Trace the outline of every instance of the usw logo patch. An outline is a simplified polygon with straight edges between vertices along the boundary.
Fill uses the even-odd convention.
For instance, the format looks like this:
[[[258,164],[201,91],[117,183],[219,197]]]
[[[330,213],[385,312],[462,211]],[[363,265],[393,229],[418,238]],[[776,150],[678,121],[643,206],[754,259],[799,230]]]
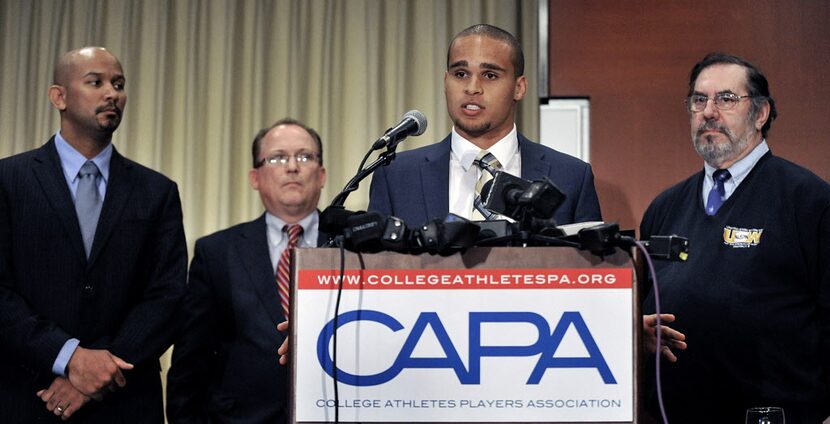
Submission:
[[[730,226],[725,226],[723,234],[724,244],[725,244],[734,248],[747,248],[756,246],[760,243],[762,234],[764,230],[762,229],[754,229],[738,228]]]

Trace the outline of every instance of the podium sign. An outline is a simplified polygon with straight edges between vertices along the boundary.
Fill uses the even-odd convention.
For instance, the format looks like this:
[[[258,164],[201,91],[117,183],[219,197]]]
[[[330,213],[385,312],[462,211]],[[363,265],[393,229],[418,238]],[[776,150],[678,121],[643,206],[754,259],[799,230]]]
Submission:
[[[347,252],[337,328],[333,320],[340,275],[340,252],[334,249],[297,249],[292,306],[293,422],[333,422],[335,405],[339,406],[340,422],[633,422],[635,418],[635,336],[640,319],[635,317],[634,271],[626,254],[619,253],[604,261],[588,253],[565,248],[481,248],[448,257],[386,253],[357,255]],[[336,404],[334,393],[335,368],[340,396]],[[333,331],[337,330],[337,356],[333,355]]]

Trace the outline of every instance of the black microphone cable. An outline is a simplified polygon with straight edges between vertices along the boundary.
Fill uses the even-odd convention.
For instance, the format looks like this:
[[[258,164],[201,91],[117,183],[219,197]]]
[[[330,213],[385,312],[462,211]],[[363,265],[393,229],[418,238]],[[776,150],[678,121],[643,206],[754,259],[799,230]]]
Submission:
[[[337,236],[336,243],[340,252],[340,266],[339,281],[336,298],[333,322],[333,334],[332,373],[334,389],[335,413],[335,424],[339,424],[339,388],[337,359],[338,353],[338,339],[337,335],[339,327],[339,313],[341,301],[343,285],[345,274],[345,244],[342,236]]]

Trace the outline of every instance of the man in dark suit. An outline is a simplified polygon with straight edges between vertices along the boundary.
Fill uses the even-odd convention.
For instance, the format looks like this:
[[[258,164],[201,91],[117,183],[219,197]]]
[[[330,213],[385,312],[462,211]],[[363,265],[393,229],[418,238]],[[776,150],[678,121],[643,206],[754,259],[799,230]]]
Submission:
[[[232,227],[197,240],[185,303],[185,327],[174,348],[172,367],[168,374],[168,418],[171,423],[283,423],[287,420],[288,397],[288,369],[279,361],[278,348],[285,340],[285,333],[277,330],[277,324],[286,322],[288,310],[287,286],[281,287],[279,274],[288,272],[287,259],[292,248],[292,225],[298,225],[302,230],[295,241],[297,247],[315,247],[327,238],[318,232],[319,215],[316,208],[325,180],[325,169],[322,163],[322,142],[317,132],[297,121],[284,119],[260,131],[254,140],[252,149],[253,167],[249,172],[250,183],[259,194],[267,212],[255,220]]]
[[[399,154],[391,164],[376,171],[371,184],[369,209],[401,218],[411,226],[416,226],[435,218],[443,218],[450,212],[466,218],[481,219],[474,209],[476,187],[483,171],[473,162],[488,152],[495,156],[502,170],[531,181],[546,176],[566,194],[567,198],[554,215],[558,224],[602,220],[590,166],[582,161],[531,141],[517,132],[514,120],[516,105],[526,94],[527,81],[524,75],[524,58],[520,44],[511,34],[497,27],[481,24],[466,29],[455,36],[448,50],[447,70],[444,77],[447,108],[454,125],[452,133],[439,143]]]
[[[0,160],[0,409],[4,422],[25,423],[73,418],[83,422],[164,422],[158,357],[169,347],[175,333],[174,316],[184,293],[187,254],[177,185],[162,175],[122,157],[110,143],[113,132],[118,128],[126,102],[125,80],[120,62],[104,48],[88,47],[65,53],[56,64],[48,98],[60,114],[60,130],[41,148]]]

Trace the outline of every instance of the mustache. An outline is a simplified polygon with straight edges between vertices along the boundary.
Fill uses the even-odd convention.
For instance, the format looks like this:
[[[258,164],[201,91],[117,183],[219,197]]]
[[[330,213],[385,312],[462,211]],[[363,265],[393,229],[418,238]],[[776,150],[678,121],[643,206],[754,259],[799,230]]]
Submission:
[[[711,130],[715,130],[724,134],[729,135],[728,129],[722,125],[714,121],[707,121],[699,127],[696,133],[698,137],[706,131]]]
[[[108,103],[108,104],[97,107],[95,111],[97,115],[97,113],[106,112],[110,112],[110,111],[114,112],[121,117],[122,113],[121,107],[120,109],[117,104],[113,103]]]

